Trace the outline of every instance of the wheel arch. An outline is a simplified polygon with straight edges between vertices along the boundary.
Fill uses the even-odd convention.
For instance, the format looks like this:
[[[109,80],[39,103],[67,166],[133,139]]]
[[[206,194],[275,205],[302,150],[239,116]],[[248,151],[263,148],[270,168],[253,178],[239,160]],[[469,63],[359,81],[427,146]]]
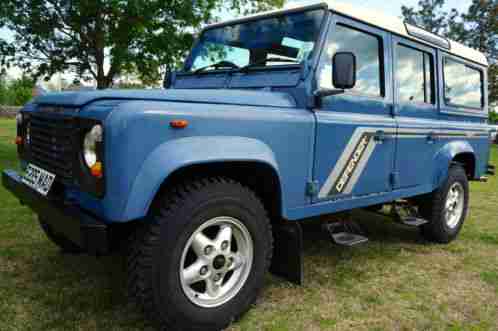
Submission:
[[[475,178],[476,170],[476,158],[474,153],[468,152],[463,152],[454,156],[451,163],[460,165],[464,168],[468,178],[471,179]]]
[[[280,218],[282,214],[282,191],[280,179],[276,169],[269,164],[261,161],[228,160],[224,161],[195,163],[178,168],[165,179],[156,193],[154,200],[163,192],[183,181],[206,177],[224,177],[229,178],[251,189],[261,200],[270,216],[270,219]]]
[[[448,175],[448,171],[451,164],[459,164],[463,166],[469,179],[471,180],[476,178],[476,162],[477,164],[476,153],[468,141],[453,141],[444,145],[437,153],[435,159],[435,164],[434,179],[435,187],[439,187],[444,181]]]
[[[158,147],[147,157],[133,183],[121,219],[125,221],[142,218],[146,216],[156,196],[163,190],[178,181],[212,175],[228,177],[238,181],[252,189],[256,192],[265,203],[270,212],[282,214],[284,206],[283,190],[278,167],[274,154],[269,146],[260,140],[242,137],[200,137],[194,137],[182,138],[164,143]]]

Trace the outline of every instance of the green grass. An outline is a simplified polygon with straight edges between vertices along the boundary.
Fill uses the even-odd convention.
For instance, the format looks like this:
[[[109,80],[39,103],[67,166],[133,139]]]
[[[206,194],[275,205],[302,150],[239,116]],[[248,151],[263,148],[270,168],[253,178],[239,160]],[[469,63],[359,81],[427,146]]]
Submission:
[[[494,177],[487,183],[471,183],[471,213],[458,240],[446,246],[426,244],[415,230],[403,228],[371,214],[356,212],[353,217],[368,229],[370,242],[364,246],[350,249],[333,246],[321,232],[310,229],[305,234],[305,286],[299,287],[269,275],[264,290],[255,306],[229,330],[270,330],[274,331],[301,330],[498,330],[498,180]],[[42,234],[32,213],[0,186],[0,330],[142,330],[151,328],[139,311],[126,301],[123,262],[119,257],[94,258],[62,255]],[[0,120],[0,169],[17,167],[14,139],[15,127],[13,120]],[[493,148],[493,162],[497,165],[498,149]]]

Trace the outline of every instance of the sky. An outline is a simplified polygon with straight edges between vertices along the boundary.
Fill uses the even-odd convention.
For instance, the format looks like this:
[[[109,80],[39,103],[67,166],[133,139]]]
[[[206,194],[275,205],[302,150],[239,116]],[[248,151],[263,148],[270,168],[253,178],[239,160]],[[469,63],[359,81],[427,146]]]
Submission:
[[[401,17],[401,6],[403,5],[411,7],[416,7],[419,0],[404,0],[400,1],[386,0],[349,0],[348,2],[353,5],[372,9],[376,11],[383,12],[386,14],[394,16]],[[447,0],[445,10],[448,10],[455,7],[460,13],[466,11],[473,0]],[[0,29],[0,38],[13,43],[13,37],[11,32],[5,29]],[[9,75],[13,77],[18,77],[21,73],[19,69],[14,68],[9,71]],[[290,2],[307,2],[303,1],[287,0]],[[346,2],[346,0],[342,0],[342,2]]]

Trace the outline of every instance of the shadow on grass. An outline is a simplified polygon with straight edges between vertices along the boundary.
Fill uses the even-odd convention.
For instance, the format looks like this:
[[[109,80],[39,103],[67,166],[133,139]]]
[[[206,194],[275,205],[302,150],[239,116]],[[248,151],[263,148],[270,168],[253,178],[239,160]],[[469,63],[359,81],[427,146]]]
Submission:
[[[126,280],[125,259],[120,255],[98,258],[81,255],[73,255],[61,254],[50,244],[38,241],[30,245],[15,248],[18,252],[13,252],[11,257],[3,256],[8,260],[15,261],[19,272],[23,275],[15,281],[16,295],[24,296],[31,300],[36,309],[45,312],[40,316],[50,316],[42,321],[43,329],[72,329],[74,324],[85,319],[91,319],[101,330],[111,323],[115,329],[118,324],[129,330],[151,328],[138,307],[130,303],[126,293]],[[360,211],[353,216],[368,233],[370,242],[360,247],[346,248],[334,245],[326,232],[322,231],[319,224],[305,225],[304,245],[306,282],[306,287],[317,288],[313,285],[340,286],[367,282],[371,276],[361,267],[366,263],[376,263],[380,265],[399,256],[402,250],[409,250],[413,246],[424,246],[417,230],[397,225],[382,216]],[[272,276],[266,287],[286,286],[282,280]]]
[[[420,234],[419,229],[398,224],[388,217],[366,211],[358,210],[353,212],[353,219],[360,227],[369,240],[368,244],[362,245],[368,247],[368,245],[381,243],[385,245],[420,245],[420,248],[428,244]],[[310,249],[320,243],[332,243],[329,235],[326,231],[322,230],[321,223],[327,219],[323,218],[319,221],[314,221],[303,224],[304,240],[304,244],[305,250]],[[334,245],[334,248],[340,248],[342,247]],[[345,249],[355,249],[354,248],[343,248]]]
[[[87,328],[82,326],[88,323],[88,329],[143,329],[149,326],[139,309],[126,296],[126,284],[125,261],[121,256],[117,255],[101,258],[97,258],[84,255],[74,255],[62,254],[50,244],[50,249],[46,242],[38,242],[39,250],[35,247],[23,247],[18,249],[28,251],[20,254],[25,258],[20,258],[19,254],[13,254],[12,258],[5,258],[16,263],[10,272],[11,276],[8,284],[10,295],[14,297],[23,298],[23,307],[31,310],[32,319],[37,321],[40,326],[34,329],[46,329],[61,330]]]

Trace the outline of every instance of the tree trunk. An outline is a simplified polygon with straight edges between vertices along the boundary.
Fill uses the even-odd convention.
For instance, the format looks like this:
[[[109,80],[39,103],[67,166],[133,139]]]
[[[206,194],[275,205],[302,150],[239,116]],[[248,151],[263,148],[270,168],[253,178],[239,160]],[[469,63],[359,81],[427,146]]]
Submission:
[[[97,89],[102,90],[100,89],[105,89],[109,87],[108,85],[108,81],[106,77],[104,76],[98,76],[97,81]]]
[[[110,70],[108,74],[106,76],[102,67],[102,70],[98,70],[98,73],[96,81],[97,81],[97,89],[106,89],[111,87],[113,83],[114,78],[116,74],[114,71]]]

